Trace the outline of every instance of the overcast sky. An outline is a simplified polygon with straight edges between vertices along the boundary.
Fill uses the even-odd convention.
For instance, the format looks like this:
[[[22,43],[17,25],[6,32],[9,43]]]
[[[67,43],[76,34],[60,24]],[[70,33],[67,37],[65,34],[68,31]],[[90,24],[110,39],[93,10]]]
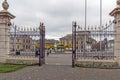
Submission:
[[[30,26],[38,27],[40,22],[40,21],[45,22],[46,30],[46,37],[49,38],[53,38],[58,39],[63,36],[67,34],[71,33],[71,27],[72,21],[76,20],[79,26],[80,25],[84,25],[84,14],[85,10],[84,9],[85,5],[85,0],[7,0],[10,6],[9,11],[10,12],[16,16],[16,18],[12,21],[18,26],[32,27]],[[99,7],[100,1],[101,0],[87,0],[88,5],[87,6],[87,25],[99,25],[99,20],[100,20],[99,16],[100,10],[99,11],[100,5]],[[116,6],[116,0],[103,0],[103,24],[107,24],[105,23],[108,22],[113,19],[109,14]],[[3,0],[0,0],[0,4],[2,4]],[[1,11],[2,9],[2,7],[0,7]]]

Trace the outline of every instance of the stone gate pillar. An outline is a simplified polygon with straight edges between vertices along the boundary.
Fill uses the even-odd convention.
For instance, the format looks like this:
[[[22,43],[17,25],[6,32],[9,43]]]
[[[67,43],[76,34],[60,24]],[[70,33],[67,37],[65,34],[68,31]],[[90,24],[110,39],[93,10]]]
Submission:
[[[9,35],[8,37],[9,33],[9,27],[11,24],[10,20],[15,18],[16,17],[7,11],[9,7],[9,3],[8,5],[7,0],[3,0],[5,1],[2,3],[3,10],[0,11],[0,63],[5,63],[6,61],[7,54],[9,54],[9,43],[10,45],[9,39]]]
[[[114,55],[116,56],[116,60],[118,63],[120,67],[120,0],[117,0],[117,6],[110,14],[112,17],[113,15],[115,19],[114,20],[115,33],[114,46]]]

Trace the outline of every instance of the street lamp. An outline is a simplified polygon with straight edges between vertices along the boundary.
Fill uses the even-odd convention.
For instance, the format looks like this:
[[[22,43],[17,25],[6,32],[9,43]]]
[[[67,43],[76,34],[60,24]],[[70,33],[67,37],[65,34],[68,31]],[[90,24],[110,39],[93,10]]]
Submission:
[[[100,0],[100,52],[102,50],[102,46],[101,39],[101,33],[102,21],[102,0]]]
[[[85,25],[84,38],[84,44],[83,47],[84,49],[83,52],[85,56],[86,44],[86,33],[87,21],[87,0],[85,0]]]

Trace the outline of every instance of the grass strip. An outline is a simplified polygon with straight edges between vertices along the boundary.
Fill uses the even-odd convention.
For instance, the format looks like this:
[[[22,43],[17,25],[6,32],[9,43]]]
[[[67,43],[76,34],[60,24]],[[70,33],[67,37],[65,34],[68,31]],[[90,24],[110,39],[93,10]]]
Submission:
[[[16,71],[22,69],[26,67],[26,65],[20,65],[8,64],[0,64],[0,73],[7,73]]]

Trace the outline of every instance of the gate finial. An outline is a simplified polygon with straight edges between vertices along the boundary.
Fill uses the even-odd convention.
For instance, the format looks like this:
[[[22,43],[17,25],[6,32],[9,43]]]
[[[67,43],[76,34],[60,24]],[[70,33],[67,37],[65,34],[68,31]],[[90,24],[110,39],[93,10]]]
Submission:
[[[9,6],[8,2],[6,1],[8,0],[4,0],[4,3],[3,1],[2,6],[4,10],[8,10]]]
[[[120,0],[117,0],[117,7],[120,7]]]

